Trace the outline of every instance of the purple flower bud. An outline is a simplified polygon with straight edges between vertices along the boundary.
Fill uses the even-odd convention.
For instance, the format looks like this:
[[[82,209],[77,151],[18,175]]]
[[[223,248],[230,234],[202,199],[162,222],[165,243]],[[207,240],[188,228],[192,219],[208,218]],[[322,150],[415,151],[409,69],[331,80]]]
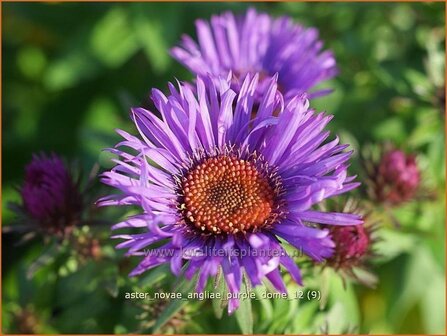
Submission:
[[[398,204],[411,199],[415,195],[420,183],[420,172],[414,155],[408,155],[399,150],[392,150],[385,153],[382,157],[379,165],[378,172],[383,183],[382,187],[379,191],[379,199],[394,204]]]
[[[43,154],[34,156],[32,161],[26,166],[25,173],[25,180],[21,190],[24,212],[31,218],[43,229],[52,233],[58,234],[63,233],[77,223],[79,219],[82,206],[82,201],[78,186],[74,181],[70,173],[60,158],[54,154],[49,157]]]
[[[331,237],[335,244],[334,254],[327,261],[329,266],[339,269],[348,269],[361,264],[365,255],[368,253],[371,240],[369,230],[363,225],[358,225],[354,226],[332,226],[330,229]]]

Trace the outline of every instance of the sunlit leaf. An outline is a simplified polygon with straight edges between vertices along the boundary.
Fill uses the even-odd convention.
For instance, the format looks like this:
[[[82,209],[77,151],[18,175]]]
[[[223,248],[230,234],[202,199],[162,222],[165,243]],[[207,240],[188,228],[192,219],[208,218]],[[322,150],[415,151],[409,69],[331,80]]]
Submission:
[[[237,320],[239,326],[243,334],[253,334],[253,316],[251,299],[240,299],[240,305],[234,314]],[[242,281],[241,293],[246,293],[248,289],[246,285],[246,281]]]

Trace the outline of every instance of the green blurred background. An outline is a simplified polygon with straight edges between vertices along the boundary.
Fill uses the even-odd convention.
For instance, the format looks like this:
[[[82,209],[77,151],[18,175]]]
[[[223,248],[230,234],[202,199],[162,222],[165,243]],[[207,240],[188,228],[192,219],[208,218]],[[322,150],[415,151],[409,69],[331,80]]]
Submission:
[[[2,10],[2,113],[3,174],[2,179],[2,225],[10,225],[15,215],[5,207],[7,203],[19,199],[15,189],[24,176],[24,166],[36,151],[53,151],[79,163],[88,170],[96,162],[106,166],[109,160],[100,150],[116,143],[115,127],[134,131],[128,117],[129,107],[137,105],[149,106],[148,94],[153,86],[165,90],[167,81],[192,78],[189,73],[168,56],[167,50],[178,41],[182,33],[194,35],[194,20],[229,9],[240,13],[250,5],[274,15],[288,15],[304,25],[318,27],[326,47],[334,51],[341,74],[324,86],[334,87],[336,92],[311,104],[336,116],[330,127],[357,150],[369,143],[390,141],[408,151],[417,152],[424,184],[436,196],[430,200],[414,202],[392,211],[402,226],[398,230],[385,220],[378,249],[381,256],[373,268],[381,281],[376,289],[368,289],[351,283],[344,290],[338,277],[332,275],[324,284],[330,288],[328,306],[321,310],[317,302],[301,303],[282,301],[254,303],[255,333],[315,333],[327,330],[334,333],[356,330],[363,333],[445,333],[445,145],[444,124],[445,85],[444,81],[445,39],[445,3],[64,3],[2,3]],[[18,236],[3,235],[2,281],[3,285],[3,332],[18,332],[18,317],[25,309],[37,321],[39,333],[94,333],[131,332],[137,329],[135,316],[140,308],[131,306],[122,298],[122,291],[142,284],[117,273],[111,264],[88,262],[82,267],[66,258],[39,271],[32,280],[25,279],[26,267],[44,250],[40,240],[17,247]],[[182,331],[192,333],[236,333],[240,331],[234,316],[217,320],[207,305],[193,304],[187,307],[191,320]],[[103,249],[111,255],[111,260],[122,260],[113,252],[106,228],[101,234],[106,237]],[[143,284],[150,286],[153,277]],[[316,279],[315,288],[321,285]]]

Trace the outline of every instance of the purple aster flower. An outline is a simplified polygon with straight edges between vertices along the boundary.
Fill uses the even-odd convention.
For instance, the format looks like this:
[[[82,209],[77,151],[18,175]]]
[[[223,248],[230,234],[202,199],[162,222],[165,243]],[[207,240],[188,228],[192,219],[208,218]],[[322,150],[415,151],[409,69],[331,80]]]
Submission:
[[[278,73],[278,87],[286,99],[311,90],[318,84],[333,77],[337,74],[336,62],[331,51],[323,50],[323,43],[318,37],[318,30],[314,28],[306,28],[293,22],[288,16],[275,19],[264,13],[258,13],[253,9],[249,9],[243,17],[236,17],[230,12],[211,17],[211,22],[196,20],[197,42],[187,35],[183,36],[181,46],[175,47],[171,51],[172,56],[194,73],[203,76],[209,74],[225,77],[231,71],[233,76],[232,87],[237,93],[247,73],[260,72],[260,84],[258,84],[258,95],[262,95],[268,83],[268,78]],[[312,93],[311,97],[327,94],[331,90],[322,90]]]
[[[115,225],[113,229],[141,229],[140,233],[131,232],[114,236],[126,240],[117,246],[128,249],[128,255],[143,256],[142,260],[130,275],[135,276],[164,263],[169,263],[174,274],[197,279],[196,291],[204,291],[208,278],[223,274],[229,293],[238,294],[244,275],[254,287],[266,279],[279,291],[286,292],[280,271],[281,265],[297,283],[301,283],[300,270],[282,246],[286,242],[318,262],[332,255],[334,245],[329,236],[329,230],[317,228],[315,224],[332,225],[355,225],[363,223],[360,217],[352,214],[326,213],[314,210],[313,206],[322,200],[348,191],[359,186],[347,174],[347,164],[352,152],[343,152],[347,146],[338,144],[338,138],[326,143],[329,133],[323,130],[332,118],[309,109],[309,103],[304,95],[296,96],[286,104],[277,87],[277,77],[270,79],[260,105],[254,109],[254,98],[259,82],[258,74],[245,76],[239,94],[231,90],[231,79],[216,81],[210,77],[197,77],[194,89],[189,84],[169,85],[170,94],[166,96],[158,90],[152,90],[152,98],[162,118],[142,108],[132,108],[132,118],[139,132],[139,137],[118,130],[124,140],[110,151],[118,155],[116,168],[102,174],[102,182],[118,189],[122,192],[99,200],[101,205],[135,205],[143,211]],[[239,306],[239,299],[235,296],[229,300],[228,311],[233,312]]]
[[[55,155],[47,156],[43,154],[34,156],[32,161],[26,166],[24,183],[20,190],[22,200],[21,213],[23,213],[43,230],[52,234],[63,235],[72,229],[79,221],[82,208],[82,200],[78,183],[74,181],[71,174],[59,157]]]

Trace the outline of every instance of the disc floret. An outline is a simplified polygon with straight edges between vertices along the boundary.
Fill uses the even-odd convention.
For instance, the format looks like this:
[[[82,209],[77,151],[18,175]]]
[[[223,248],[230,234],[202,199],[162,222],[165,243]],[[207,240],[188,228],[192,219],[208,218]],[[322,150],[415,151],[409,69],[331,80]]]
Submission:
[[[179,183],[179,207],[185,224],[205,234],[232,234],[253,232],[273,224],[280,214],[282,189],[280,179],[258,154],[244,155],[240,152],[236,153],[232,150],[228,149],[222,153],[204,156],[189,169],[184,174]]]

